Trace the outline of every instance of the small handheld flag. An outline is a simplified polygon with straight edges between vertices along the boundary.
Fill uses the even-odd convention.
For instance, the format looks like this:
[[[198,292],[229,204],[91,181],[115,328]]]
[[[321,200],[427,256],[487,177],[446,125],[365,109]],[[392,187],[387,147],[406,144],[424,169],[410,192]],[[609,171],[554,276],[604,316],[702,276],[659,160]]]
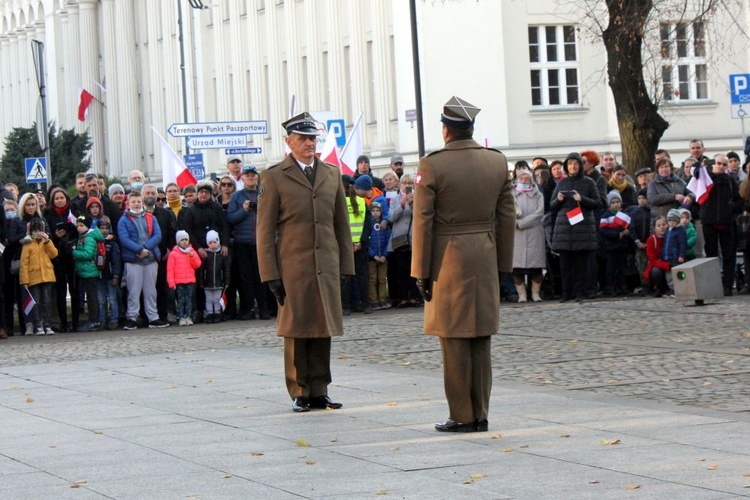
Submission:
[[[583,221],[584,217],[582,213],[582,208],[579,206],[567,212],[566,214],[569,221],[570,225],[575,225]]]

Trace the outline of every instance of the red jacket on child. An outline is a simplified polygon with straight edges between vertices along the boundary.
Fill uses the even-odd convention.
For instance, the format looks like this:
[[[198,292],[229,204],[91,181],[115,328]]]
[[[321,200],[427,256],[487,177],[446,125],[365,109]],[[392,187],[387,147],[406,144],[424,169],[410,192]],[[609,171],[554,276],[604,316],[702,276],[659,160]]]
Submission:
[[[668,262],[661,259],[661,252],[664,241],[664,237],[660,237],[653,233],[646,241],[646,254],[648,258],[648,264],[643,274],[643,279],[650,283],[651,283],[650,277],[651,271],[654,268],[662,269],[665,273],[670,271],[670,266]]]
[[[167,279],[169,288],[173,288],[177,285],[190,284],[196,283],[196,275],[195,270],[201,267],[201,259],[197,252],[190,245],[185,252],[177,244],[169,254],[167,262]]]

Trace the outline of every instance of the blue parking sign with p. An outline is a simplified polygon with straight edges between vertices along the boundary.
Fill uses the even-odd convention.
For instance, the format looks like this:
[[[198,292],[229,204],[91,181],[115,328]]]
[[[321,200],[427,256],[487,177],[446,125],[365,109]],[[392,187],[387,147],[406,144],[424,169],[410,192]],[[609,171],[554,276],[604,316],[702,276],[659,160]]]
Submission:
[[[734,74],[729,76],[730,84],[731,104],[750,104],[750,74]]]
[[[346,143],[346,132],[345,121],[342,119],[336,119],[332,120],[328,120],[326,125],[329,134],[334,134],[336,138],[337,147],[343,147]]]

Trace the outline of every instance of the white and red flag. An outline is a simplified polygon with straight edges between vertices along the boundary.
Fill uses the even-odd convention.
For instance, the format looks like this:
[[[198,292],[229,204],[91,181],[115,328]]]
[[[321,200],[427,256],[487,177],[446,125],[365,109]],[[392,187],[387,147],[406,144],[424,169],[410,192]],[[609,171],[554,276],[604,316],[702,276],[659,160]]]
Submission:
[[[584,220],[584,216],[583,216],[581,207],[577,205],[577,207],[567,212],[566,215],[569,221],[570,225],[576,225]]]
[[[165,186],[173,181],[181,189],[188,185],[196,185],[197,181],[191,171],[187,168],[182,159],[170,146],[156,130],[154,126],[150,127],[155,138],[155,142],[159,147],[162,168],[163,184]]]
[[[325,162],[336,166],[341,167],[339,156],[337,150],[337,143],[335,134],[329,130],[322,150],[320,154],[320,159]]]
[[[26,316],[28,316],[36,305],[36,303],[33,297],[30,292],[26,288],[26,297],[23,301],[23,311]]]
[[[695,194],[697,202],[702,205],[707,200],[714,183],[709,175],[705,166],[701,166],[699,169],[699,178],[692,176],[687,186],[688,190]]]
[[[344,146],[339,157],[342,174],[353,175],[355,174],[357,166],[356,161],[359,156],[363,154],[363,145],[362,132],[360,126],[363,115],[361,112],[358,118],[348,137],[347,143]]]
[[[621,228],[625,229],[629,227],[631,221],[631,217],[622,211],[618,211],[617,213],[609,217],[601,219],[600,224],[600,228]]]
[[[87,116],[88,109],[95,97],[85,89],[81,89],[78,110],[78,120],[84,122]]]

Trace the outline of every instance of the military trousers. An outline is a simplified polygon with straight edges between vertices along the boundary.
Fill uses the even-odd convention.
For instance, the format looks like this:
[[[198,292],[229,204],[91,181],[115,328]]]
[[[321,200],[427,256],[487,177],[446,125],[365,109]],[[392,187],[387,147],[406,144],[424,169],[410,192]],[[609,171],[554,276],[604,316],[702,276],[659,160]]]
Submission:
[[[491,357],[490,349],[491,345],[491,336],[472,338],[440,338],[444,369],[444,385],[450,413],[449,418],[455,422],[466,423],[487,419],[492,382]]]
[[[289,394],[292,399],[299,397],[312,398],[323,396],[327,396],[327,388],[332,380],[330,366],[331,338],[284,338],[284,356],[286,385]]]

